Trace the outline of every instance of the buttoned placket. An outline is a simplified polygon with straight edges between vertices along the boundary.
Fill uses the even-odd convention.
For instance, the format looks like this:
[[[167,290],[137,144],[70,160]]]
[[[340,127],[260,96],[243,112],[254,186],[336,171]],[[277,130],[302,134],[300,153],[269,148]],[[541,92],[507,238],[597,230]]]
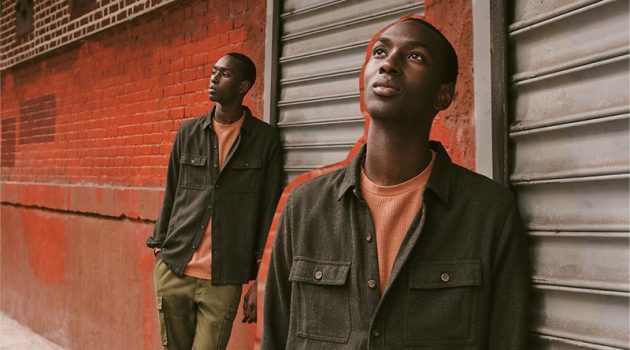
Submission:
[[[366,317],[361,317],[369,328],[369,334],[372,339],[372,343],[379,342],[381,331],[376,321],[374,321],[375,313],[381,300],[381,295],[379,279],[378,260],[378,252],[377,252],[374,221],[369,207],[363,198],[359,190],[355,187],[352,198],[354,205],[353,216],[360,220],[354,221],[362,224],[352,228],[355,236],[354,243],[362,253],[357,255],[366,260],[357,262],[357,265],[363,267],[356,270],[362,272],[358,277],[358,288],[363,290],[362,294],[366,294]]]
[[[218,159],[218,149],[216,137],[210,127],[203,130],[208,132],[207,137],[203,139],[205,140],[204,143],[207,143],[208,153],[208,157],[205,166],[208,171],[208,174],[210,186],[209,203],[206,208],[206,213],[204,216],[199,229],[196,233],[195,236],[190,254],[185,261],[189,261],[199,245],[207,225],[212,214],[214,199],[214,192],[215,184],[217,178],[216,173],[212,173],[217,169],[211,165]],[[214,178],[215,182],[211,182]]]
[[[210,205],[212,207],[215,201],[214,200],[219,184],[218,185],[219,180],[220,170],[218,166],[219,164],[219,152],[218,139],[211,126],[208,127],[209,133],[209,140],[210,154],[212,155],[210,171],[211,180],[213,179],[211,186]],[[215,234],[214,225],[214,218],[212,223],[213,227],[211,240],[212,242],[212,252],[211,275],[214,278],[220,278],[220,270],[216,268],[216,264],[215,261],[218,260],[217,247],[220,243],[217,238],[219,236]],[[206,222],[210,222],[210,218],[213,217],[213,209],[209,209],[207,215]]]
[[[423,204],[418,216],[414,220],[405,238],[402,243],[391,271],[390,279],[386,284],[385,291],[380,291],[378,279],[373,280],[368,280],[368,288],[377,291],[378,298],[374,307],[373,300],[370,294],[368,300],[370,300],[369,309],[371,313],[370,320],[368,343],[367,349],[386,349],[385,337],[382,335],[385,330],[380,320],[380,310],[390,290],[389,286],[395,282],[418,240],[422,231],[424,224],[426,206]],[[377,277],[378,275],[378,257],[376,244],[370,244],[373,248],[368,250],[369,253],[373,253],[374,257],[370,256],[369,263],[364,266],[370,266],[368,274],[373,273],[373,266],[375,266]],[[372,216],[366,202],[358,195],[359,201],[363,203],[364,209],[369,217],[368,224],[370,232],[368,235],[375,234]],[[366,238],[369,244],[371,239]],[[372,263],[374,260],[376,264]]]
[[[201,225],[205,227],[205,226],[213,215],[213,204],[215,201],[215,195],[219,189],[222,170],[225,169],[236,152],[241,142],[241,132],[238,136],[227,155],[222,168],[219,167],[219,149],[218,138],[211,125],[209,128],[209,154],[211,154],[211,158],[209,162],[208,161],[210,178],[212,180],[210,198],[208,207],[208,212],[205,217],[205,224]],[[217,224],[213,218],[213,227],[211,241],[212,239],[212,252],[211,275],[215,278],[220,279],[220,270],[216,268],[220,259],[219,248],[221,244],[220,239],[220,235],[216,234],[215,224]]]

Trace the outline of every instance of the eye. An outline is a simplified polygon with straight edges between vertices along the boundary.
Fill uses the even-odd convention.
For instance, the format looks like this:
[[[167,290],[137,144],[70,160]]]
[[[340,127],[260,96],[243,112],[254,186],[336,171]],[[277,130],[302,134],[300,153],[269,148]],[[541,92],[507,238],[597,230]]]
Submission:
[[[413,52],[408,56],[412,59],[421,61],[425,61],[425,57],[419,53],[415,52]]]
[[[386,50],[384,48],[378,47],[373,49],[373,57],[385,57],[387,54]]]
[[[223,77],[229,77],[230,76],[229,73],[224,71],[222,74]]]

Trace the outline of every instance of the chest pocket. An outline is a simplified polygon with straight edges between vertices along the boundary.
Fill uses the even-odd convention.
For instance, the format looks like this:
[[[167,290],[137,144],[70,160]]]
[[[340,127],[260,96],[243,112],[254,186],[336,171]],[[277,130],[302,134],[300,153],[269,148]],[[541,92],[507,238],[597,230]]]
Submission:
[[[260,182],[262,178],[262,159],[237,159],[231,161],[229,166],[230,168],[229,181],[226,182],[227,190],[229,192],[254,192],[258,190]]]
[[[182,153],[180,157],[180,177],[181,175],[180,183],[183,188],[201,190],[207,188],[209,175],[206,167],[207,157],[200,155],[193,155],[185,153]]]
[[[298,299],[292,299],[292,308],[298,309],[297,321],[298,336],[323,341],[342,343],[348,343],[351,327],[349,291],[347,280],[350,268],[350,262],[317,260],[303,257],[295,257],[288,280],[293,281],[293,290]]]
[[[476,339],[475,329],[477,329],[479,287],[481,283],[481,266],[479,261],[473,260],[460,260],[444,262],[429,262],[410,266],[409,287],[405,323],[405,342],[410,345],[467,344],[474,343]]]

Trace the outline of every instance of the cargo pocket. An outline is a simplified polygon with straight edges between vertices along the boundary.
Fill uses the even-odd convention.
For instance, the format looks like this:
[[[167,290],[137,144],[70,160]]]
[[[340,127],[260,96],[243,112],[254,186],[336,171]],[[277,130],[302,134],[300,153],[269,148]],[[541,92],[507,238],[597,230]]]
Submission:
[[[347,343],[350,335],[351,325],[349,291],[347,280],[351,262],[335,261],[324,261],[301,257],[296,257],[293,262],[289,278],[297,289],[298,299],[298,309],[297,322],[298,336],[318,340],[339,343]]]
[[[206,168],[207,157],[202,155],[193,155],[185,153],[182,153],[180,157],[181,185],[184,188],[202,190],[207,186],[209,174]]]
[[[409,283],[409,291],[406,310],[405,329],[405,342],[409,345],[466,344],[474,343],[476,338],[475,330],[478,321],[477,310],[479,287],[481,280],[481,266],[479,261],[471,260],[423,263],[410,266]]]
[[[233,323],[236,317],[238,309],[240,298],[240,293],[238,293],[238,297],[236,299],[236,304],[228,305],[226,311],[225,318],[221,326],[221,332],[220,330],[218,349],[226,349],[228,344],[233,326]]]
[[[160,330],[161,342],[163,346],[167,346],[168,344],[168,340],[166,322],[164,313],[162,307],[162,297],[161,295],[157,295],[156,301],[156,305],[158,313],[158,317],[160,326]]]

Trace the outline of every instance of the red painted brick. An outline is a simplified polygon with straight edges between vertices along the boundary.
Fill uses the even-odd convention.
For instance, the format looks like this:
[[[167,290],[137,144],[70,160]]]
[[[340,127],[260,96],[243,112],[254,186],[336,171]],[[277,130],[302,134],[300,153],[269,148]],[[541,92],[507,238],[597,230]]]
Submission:
[[[159,349],[153,290],[150,276],[152,257],[142,244],[160,207],[159,191],[164,182],[171,146],[178,128],[185,121],[205,113],[211,108],[206,91],[212,63],[225,52],[241,47],[257,64],[261,73],[264,62],[264,45],[265,2],[242,1],[232,6],[236,17],[230,17],[216,10],[231,7],[229,0],[185,0],[82,39],[75,44],[2,71],[1,110],[2,119],[12,116],[19,120],[19,102],[52,93],[57,104],[53,142],[16,148],[14,166],[2,168],[2,199],[13,212],[2,219],[2,232],[16,232],[7,245],[3,235],[2,262],[4,268],[7,257],[13,259],[10,266],[20,266],[19,274],[0,276],[3,287],[2,309],[68,348],[91,348],[96,343],[108,348],[133,349]],[[53,280],[61,282],[56,289],[46,284],[40,273],[32,271],[24,243],[18,235],[26,229],[26,221],[20,218],[20,206],[40,207],[58,217],[65,227],[53,233],[65,250],[54,248],[55,252],[66,252],[66,264],[54,265]],[[125,293],[125,300],[134,305],[128,314],[121,314],[107,301],[104,285]],[[98,28],[115,19],[119,9],[124,17],[132,18],[122,3],[105,1],[109,13],[88,24]],[[233,349],[251,348],[253,329],[235,322]],[[82,36],[81,28],[68,22],[61,28],[53,26],[30,39],[33,43],[43,35]],[[256,84],[247,101],[254,112],[262,110],[263,83]],[[2,31],[0,46],[13,45]],[[42,226],[48,222],[37,214],[32,219]],[[6,189],[6,181],[16,181],[15,189]],[[69,322],[59,330],[58,316]],[[116,251],[102,254],[103,246]],[[3,13],[1,24],[8,28],[7,22]],[[188,30],[183,33],[180,28],[185,21]],[[68,7],[59,2],[59,12]],[[115,324],[105,327],[110,320],[116,320]],[[67,297],[77,299],[68,305]],[[53,11],[50,18],[61,18]],[[41,183],[44,189],[30,183]],[[7,255],[12,251],[24,253]]]
[[[229,38],[228,40],[230,44],[243,42],[247,39],[248,35],[248,32],[244,30],[235,30],[229,32]]]
[[[453,44],[458,54],[459,64],[459,73],[455,95],[455,99],[449,109],[439,114],[433,125],[432,138],[440,140],[444,143],[454,161],[470,169],[474,169],[475,163],[474,116],[474,104],[472,55],[472,4],[468,2],[456,2],[444,0],[427,0],[425,4],[427,19],[445,34]],[[449,18],[459,18],[459,21],[450,21]]]

